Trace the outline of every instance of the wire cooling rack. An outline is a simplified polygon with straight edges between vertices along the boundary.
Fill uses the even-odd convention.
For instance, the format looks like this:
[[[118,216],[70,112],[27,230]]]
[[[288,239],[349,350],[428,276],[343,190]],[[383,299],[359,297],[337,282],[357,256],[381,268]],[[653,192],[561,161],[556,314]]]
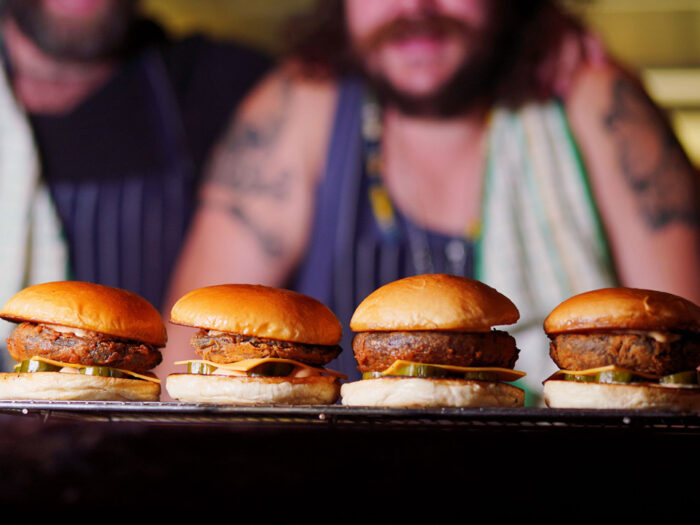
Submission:
[[[511,428],[520,431],[537,431],[584,428],[619,429],[629,428],[700,434],[700,414],[663,411],[601,410],[531,408],[408,408],[404,409],[347,407],[339,405],[318,406],[254,405],[241,406],[170,402],[63,401],[0,400],[0,413],[41,417],[45,420],[69,418],[90,421],[179,423],[183,424],[214,423],[242,423],[288,425],[326,425],[341,426],[364,425],[467,427],[477,430]]]

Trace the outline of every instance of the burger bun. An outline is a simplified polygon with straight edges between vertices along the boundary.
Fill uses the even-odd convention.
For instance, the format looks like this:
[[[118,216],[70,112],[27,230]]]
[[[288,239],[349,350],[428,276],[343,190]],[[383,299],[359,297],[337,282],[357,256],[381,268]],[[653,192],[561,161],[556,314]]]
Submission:
[[[242,405],[261,404],[305,405],[332,404],[338,399],[340,388],[338,379],[328,376],[315,376],[300,378],[272,377],[244,377],[190,374],[170,374],[166,381],[166,389],[172,398],[187,402]]]
[[[160,384],[152,381],[122,378],[118,378],[59,372],[35,372],[31,373],[0,373],[0,399],[49,400],[133,401],[158,401],[160,394]]]
[[[505,383],[455,379],[431,379],[407,377],[384,377],[382,378],[366,379],[344,384],[341,389],[342,404],[349,406],[392,407],[515,407],[524,406],[524,390]]]

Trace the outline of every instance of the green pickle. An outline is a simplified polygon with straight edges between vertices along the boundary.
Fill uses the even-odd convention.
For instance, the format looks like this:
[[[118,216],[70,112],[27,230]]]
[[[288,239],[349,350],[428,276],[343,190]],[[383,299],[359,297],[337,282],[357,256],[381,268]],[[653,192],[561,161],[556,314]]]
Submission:
[[[120,378],[127,377],[127,375],[118,370],[109,367],[99,366],[87,366],[87,367],[78,368],[78,372],[85,375],[108,377]]]
[[[20,363],[16,364],[14,368],[15,372],[23,373],[40,372],[52,372],[60,370],[62,368],[59,366],[32,359],[24,360]]]
[[[564,379],[571,381],[586,382],[609,383],[618,383],[623,384],[642,381],[647,382],[653,382],[654,380],[647,379],[637,376],[630,372],[613,370],[600,372],[594,375],[565,374]],[[658,379],[658,383],[663,384],[678,384],[691,385],[700,383],[698,371],[693,370],[667,375]]]
[[[494,381],[498,381],[498,373],[487,371],[479,371],[463,372],[450,370],[427,364],[407,364],[396,368],[390,375],[404,377],[437,378],[454,378],[471,380]],[[377,372],[367,372],[363,374],[363,379],[368,379],[380,377],[386,377],[382,374]]]
[[[664,384],[683,384],[687,385],[698,384],[698,372],[695,370],[691,370],[663,376],[659,379],[659,383]]]
[[[208,363],[198,362],[188,362],[188,373],[192,374],[209,375],[213,373],[217,368],[217,367]]]
[[[565,374],[564,378],[565,380],[581,382],[612,383],[620,383],[624,384],[633,382],[635,380],[635,376],[631,373],[626,371],[609,370],[607,371],[603,371],[593,375]]]
[[[633,374],[629,372],[613,370],[614,371],[604,371],[597,374],[597,382],[602,383],[631,383],[634,379]]]

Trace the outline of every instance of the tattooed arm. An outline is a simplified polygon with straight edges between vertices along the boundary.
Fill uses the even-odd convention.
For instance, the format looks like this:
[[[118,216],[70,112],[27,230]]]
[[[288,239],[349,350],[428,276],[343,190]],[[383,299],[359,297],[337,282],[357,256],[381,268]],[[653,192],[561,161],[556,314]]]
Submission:
[[[274,73],[249,95],[233,120],[231,127],[214,150],[201,193],[200,203],[176,269],[168,298],[168,306],[189,290],[208,285],[224,283],[256,283],[280,286],[285,284],[290,274],[304,253],[312,222],[315,189],[324,159],[335,102],[335,92],[331,86],[303,80],[281,68]],[[188,343],[191,332],[181,327],[169,328],[168,362],[193,355]],[[171,371],[164,364],[158,371],[161,375]]]
[[[606,229],[621,282],[625,285],[670,291],[700,303],[700,179],[672,132],[664,115],[650,100],[637,80],[613,66],[606,66],[582,70],[567,101],[567,111],[587,167],[598,206]]]

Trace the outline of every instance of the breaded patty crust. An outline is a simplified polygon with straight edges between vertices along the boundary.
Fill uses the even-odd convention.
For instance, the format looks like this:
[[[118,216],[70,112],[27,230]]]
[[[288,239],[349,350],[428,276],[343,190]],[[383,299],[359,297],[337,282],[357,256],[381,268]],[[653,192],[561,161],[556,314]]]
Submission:
[[[614,365],[649,374],[665,375],[695,369],[700,359],[700,336],[695,333],[659,333],[656,339],[650,333],[636,332],[596,332],[560,334],[553,337],[550,346],[550,356],[561,369],[578,370]]]
[[[493,330],[489,332],[410,331],[380,332],[360,332],[353,338],[353,350],[361,372],[380,372],[386,370],[398,359],[431,364],[446,364],[460,366],[487,366],[513,368],[519,352],[513,337],[504,331]]]
[[[144,373],[159,364],[162,359],[161,352],[154,346],[139,342],[123,340],[101,333],[84,331],[84,336],[55,330],[46,325],[25,322],[18,325],[7,340],[8,351],[14,360],[21,361],[38,356],[66,363],[79,364],[87,366],[104,366]]]
[[[328,346],[299,343],[259,337],[205,330],[200,330],[190,341],[196,352],[203,359],[218,363],[230,363],[248,359],[261,358],[277,358],[295,360],[313,366],[323,366],[335,358],[341,351],[341,347],[337,345]]]

